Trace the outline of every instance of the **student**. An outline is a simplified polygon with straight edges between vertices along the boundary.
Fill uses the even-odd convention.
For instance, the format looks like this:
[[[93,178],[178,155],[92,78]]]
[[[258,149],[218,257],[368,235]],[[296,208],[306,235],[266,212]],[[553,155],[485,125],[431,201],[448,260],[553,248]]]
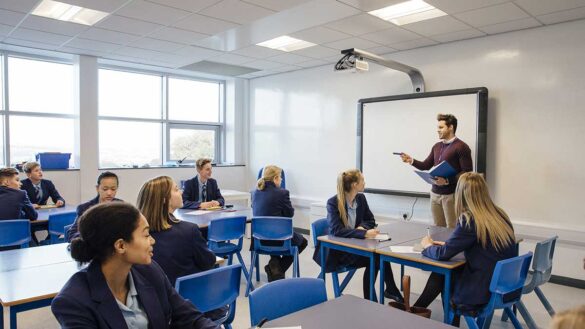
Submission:
[[[466,143],[456,137],[457,123],[457,118],[450,114],[440,114],[437,116],[438,126],[438,133],[440,141],[434,145],[428,157],[422,162],[414,159],[409,155],[405,153],[400,154],[403,162],[408,163],[420,170],[428,170],[444,161],[448,162],[456,171],[458,175],[451,177],[436,177],[432,186],[430,199],[431,211],[435,225],[444,227],[455,228],[457,218],[455,214],[453,193],[457,184],[458,177],[461,173],[473,171],[473,167],[470,148]]]
[[[329,233],[337,237],[363,239],[375,237],[379,232],[375,227],[376,223],[373,215],[369,208],[365,195],[361,193],[365,187],[365,180],[362,173],[356,169],[340,172],[337,181],[337,195],[330,198],[327,202],[327,214],[329,225]],[[368,258],[335,250],[330,250],[326,262],[326,269],[334,269],[343,266],[366,267],[363,279],[363,292],[364,298],[369,299],[370,293],[370,262]],[[399,302],[404,301],[394,281],[392,270],[389,262],[384,262],[385,275],[383,279],[386,286],[384,296]],[[315,248],[313,259],[321,266],[320,248]],[[379,269],[379,261],[376,257],[374,277],[376,277]]]
[[[276,166],[266,166],[262,172],[262,176],[257,182],[257,189],[252,192],[252,200],[253,216],[266,216],[293,217],[294,213],[294,208],[292,207],[289,195],[289,191],[280,187],[282,179],[281,177],[282,169]],[[265,267],[265,269],[269,282],[284,278],[287,270],[293,263],[293,256],[271,256],[269,263]],[[299,254],[307,247],[307,240],[299,233],[293,232],[292,244],[298,247]],[[282,245],[282,243],[267,240],[266,245]]]
[[[98,205],[90,209],[80,218],[79,225],[80,236],[71,241],[71,255],[77,262],[90,264],[72,276],[52,302],[51,309],[62,328],[135,328],[139,329],[156,328],[185,328],[218,329],[219,327],[197,310],[194,305],[180,296],[171,285],[161,268],[152,259],[155,240],[150,236],[148,222],[133,205],[121,202],[115,202]]]
[[[196,161],[196,167],[198,175],[191,179],[185,182],[183,194],[183,208],[196,209],[206,209],[211,207],[224,206],[225,201],[221,194],[216,180],[212,178],[211,179],[212,171],[211,159],[201,158]]]
[[[53,202],[57,207],[61,207],[65,205],[65,201],[58,192],[53,183],[49,180],[43,179],[43,172],[39,162],[28,162],[22,166],[28,178],[23,180],[21,189],[26,191],[30,200],[35,208],[39,209],[41,205],[46,205],[49,197],[51,198]]]
[[[455,272],[454,277],[454,290],[451,302],[460,310],[465,313],[471,313],[483,307],[490,300],[489,288],[494,268],[498,261],[517,256],[515,237],[512,225],[506,213],[494,204],[490,197],[486,181],[481,174],[469,172],[460,176],[455,192],[455,211],[458,219],[456,228],[446,242],[433,241],[429,236],[423,238],[421,242],[424,249],[421,253],[427,257],[438,260],[448,260],[459,253],[464,252],[466,263],[461,271]],[[424,290],[414,306],[427,307],[443,290],[444,278],[442,274],[432,273]],[[459,317],[455,317],[453,324],[459,326]]]
[[[70,241],[74,238],[79,236],[78,225],[79,218],[83,215],[84,212],[93,206],[99,204],[114,201],[122,201],[122,200],[115,198],[119,184],[118,176],[112,172],[107,171],[100,174],[97,179],[96,190],[98,194],[96,197],[78,206],[76,210],[77,214],[77,217],[68,232],[69,240]]]
[[[20,190],[21,184],[17,170],[13,168],[2,168],[0,171],[0,220],[7,219],[22,219],[37,220],[38,215],[33,205],[30,201],[25,191]]]
[[[549,329],[585,329],[585,304],[574,308],[557,313],[555,316],[554,316]]]

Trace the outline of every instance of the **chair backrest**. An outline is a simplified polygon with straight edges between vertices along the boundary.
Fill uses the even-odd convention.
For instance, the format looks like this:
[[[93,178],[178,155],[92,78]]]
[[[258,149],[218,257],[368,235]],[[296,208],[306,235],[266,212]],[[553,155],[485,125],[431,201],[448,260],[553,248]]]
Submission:
[[[264,319],[270,320],[325,302],[327,298],[324,281],[322,279],[308,278],[290,278],[271,282],[251,292],[249,298],[251,325],[254,326]]]
[[[493,273],[489,289],[492,294],[490,301],[492,303],[498,308],[505,303],[504,302],[504,295],[520,291],[524,286],[532,258],[532,252],[528,252],[527,254],[503,260],[497,262]],[[505,301],[507,303],[513,303],[519,300],[521,296],[520,292],[516,298],[509,299]]]
[[[183,297],[191,301],[200,311],[205,312],[217,309],[226,305],[230,305],[228,320],[224,323],[230,323],[235,314],[235,303],[239,293],[241,273],[242,272],[240,263],[228,266],[221,267],[177,278],[175,286],[178,293]]]
[[[316,239],[320,236],[327,235],[329,230],[329,227],[328,218],[323,218],[315,221],[311,224],[311,228],[313,243],[314,247],[318,245],[318,240]]]
[[[553,259],[555,247],[558,236],[553,237],[543,241],[538,242],[536,245],[535,252],[533,257],[532,268],[534,271],[533,279],[536,280],[535,284],[538,285],[548,282],[550,278],[552,273]]]
[[[30,221],[27,219],[24,220],[16,219],[14,220],[0,220],[0,247],[9,247],[13,246],[28,247],[31,239],[31,228]]]
[[[69,211],[71,212],[66,212],[55,214],[50,214],[48,220],[48,230],[49,234],[57,235],[64,235],[66,231],[65,226],[73,224],[77,215],[75,211]]]
[[[286,178],[284,169],[282,169],[281,176],[281,188],[286,188]],[[262,177],[263,171],[264,168],[261,168],[258,173],[258,175],[257,179],[260,179]]]
[[[291,239],[293,236],[293,229],[292,218],[271,216],[252,217],[252,236],[254,240],[254,248],[258,251],[262,250],[269,251],[283,251],[291,249]],[[262,240],[275,240],[284,242],[282,246],[268,246],[262,243]]]
[[[233,217],[223,218],[211,221],[208,228],[208,241],[213,241],[217,242],[231,240],[242,239],[245,233],[246,221],[246,216],[239,216],[237,217]]]

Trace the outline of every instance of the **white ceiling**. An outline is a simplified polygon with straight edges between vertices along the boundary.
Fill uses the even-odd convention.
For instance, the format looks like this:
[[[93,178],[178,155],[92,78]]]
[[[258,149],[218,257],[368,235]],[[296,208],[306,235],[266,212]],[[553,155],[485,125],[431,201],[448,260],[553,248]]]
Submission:
[[[404,0],[148,0],[58,0],[67,3],[108,12],[109,16],[92,27],[34,16],[29,14],[41,0],[0,0],[0,43],[77,54],[82,54],[174,69],[202,61],[208,61],[254,68],[260,71],[242,75],[243,78],[251,78],[333,63],[341,57],[339,50],[350,48],[360,48],[380,55],[403,50],[585,18],[585,0],[425,0],[445,12],[447,16],[401,26],[397,26],[366,13]],[[254,45],[281,35],[288,35],[315,43],[317,46],[288,53]]]

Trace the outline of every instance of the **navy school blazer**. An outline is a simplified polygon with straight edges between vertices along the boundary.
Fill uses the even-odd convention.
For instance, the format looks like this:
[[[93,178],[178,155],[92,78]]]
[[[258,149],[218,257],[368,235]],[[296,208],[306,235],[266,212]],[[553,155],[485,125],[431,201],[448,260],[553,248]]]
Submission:
[[[69,238],[68,242],[69,242],[74,238],[79,236],[78,227],[78,223],[79,219],[83,214],[86,211],[93,206],[99,204],[99,195],[94,198],[88,201],[77,206],[76,211],[76,218],[74,222],[68,231],[68,234],[67,234]],[[123,201],[123,200],[115,198],[114,197],[113,201]]]
[[[183,276],[208,270],[214,267],[216,261],[215,254],[210,250],[197,225],[189,222],[181,221],[177,223],[171,223],[172,227],[166,230],[157,232],[151,231],[150,233],[156,241],[154,247],[154,254],[153,258],[161,267],[166,274],[172,286],[174,286],[177,278]]]
[[[25,191],[3,186],[0,186],[0,220],[5,219],[24,219],[35,220],[38,218],[38,214],[29,199]]]
[[[252,202],[253,216],[267,216],[290,217],[294,217],[294,209],[292,206],[288,190],[281,188],[277,188],[273,182],[266,182],[264,190],[256,190],[252,192]]]
[[[196,176],[189,180],[185,181],[182,197],[183,197],[183,209],[187,208],[190,209],[196,209],[200,207],[199,194],[199,185],[198,176]],[[209,178],[206,184],[207,190],[207,201],[217,200],[223,208],[225,201],[221,194],[216,180],[212,178]]]
[[[454,231],[443,246],[434,245],[423,250],[422,254],[427,257],[438,260],[449,260],[460,252],[464,252],[466,263],[460,272],[455,272],[454,279],[455,282],[452,300],[456,305],[480,305],[488,303],[491,295],[489,291],[489,287],[495,266],[498,261],[514,257],[518,255],[515,241],[514,242],[498,252],[488,240],[485,250],[482,246],[477,237],[475,223],[473,218],[467,226],[460,218]]]
[[[72,276],[52,302],[51,309],[62,328],[72,329],[79,328],[127,329],[127,325],[114,296],[110,290],[101,269],[101,263],[93,262],[86,268],[81,270]],[[148,328],[153,329],[178,328],[203,329],[219,329],[219,327],[197,310],[193,304],[181,297],[171,285],[161,268],[154,261],[149,265],[133,265],[131,271],[141,305],[148,317]]]
[[[358,193],[355,200],[357,205],[356,214],[356,221],[355,228],[347,228],[343,223],[338,208],[337,196],[331,197],[327,202],[327,214],[329,226],[329,234],[338,237],[364,239],[368,229],[374,228],[376,224],[374,216],[369,207],[366,198],[364,194]],[[336,250],[329,250],[326,259],[326,268],[328,271],[340,266],[346,266],[356,260],[359,256],[346,253]],[[316,246],[313,257],[314,261],[321,266],[320,253],[320,247]],[[358,229],[359,225],[367,230]],[[344,204],[347,212],[347,203]]]
[[[41,205],[46,205],[50,196],[54,204],[59,200],[65,203],[64,199],[58,192],[51,180],[42,179],[40,183],[41,184],[42,196],[41,200],[37,200],[35,187],[29,178],[22,180],[22,184],[21,189],[26,191],[31,202],[31,203]]]

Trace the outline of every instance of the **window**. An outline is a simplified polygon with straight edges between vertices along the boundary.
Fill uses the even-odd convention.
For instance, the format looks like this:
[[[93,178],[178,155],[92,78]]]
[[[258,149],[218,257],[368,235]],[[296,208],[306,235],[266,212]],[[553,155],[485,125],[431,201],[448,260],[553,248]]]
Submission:
[[[100,168],[123,167],[140,167],[159,166],[167,162],[185,161],[192,162],[201,157],[210,157],[216,162],[221,161],[220,143],[223,130],[224,96],[224,83],[217,81],[202,81],[143,72],[128,72],[102,67],[99,71],[99,156]]]
[[[0,167],[5,167],[5,161],[4,144],[5,146],[4,139],[4,115],[0,115]],[[3,112],[1,111],[0,111],[1,114]]]

